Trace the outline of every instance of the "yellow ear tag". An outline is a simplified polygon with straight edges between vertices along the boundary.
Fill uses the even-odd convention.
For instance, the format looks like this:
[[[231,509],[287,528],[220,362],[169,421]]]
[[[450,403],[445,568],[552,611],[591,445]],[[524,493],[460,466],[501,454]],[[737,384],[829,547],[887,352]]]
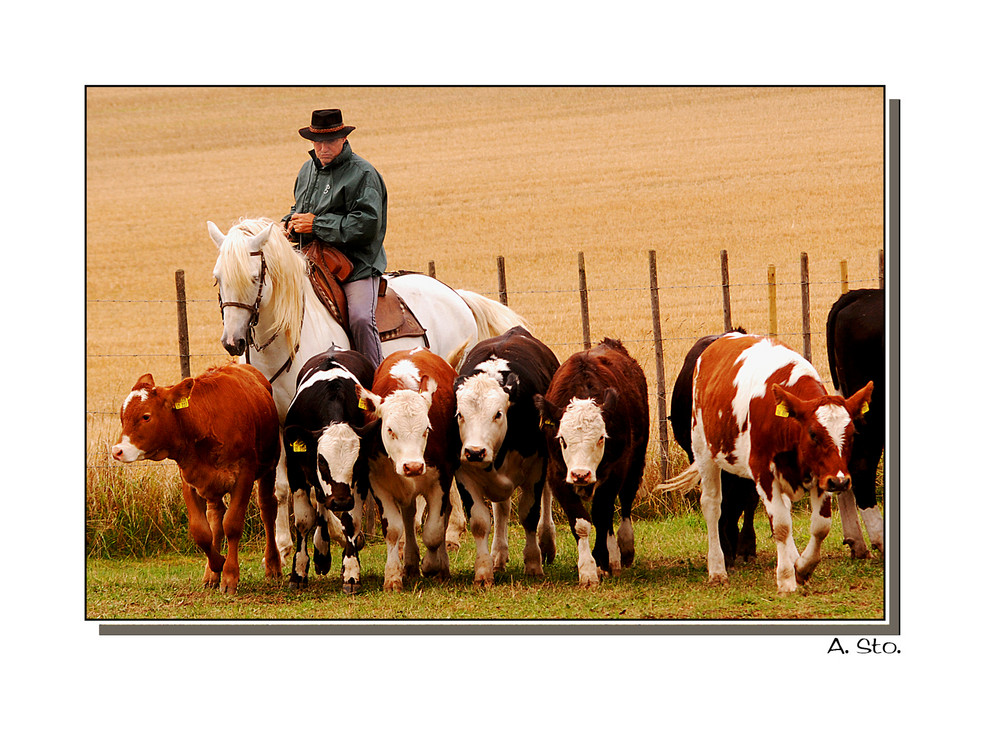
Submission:
[[[301,440],[297,440],[291,444],[292,452],[299,453],[303,453],[307,451],[306,445]]]
[[[789,413],[787,405],[783,402],[781,402],[776,405],[775,415],[781,417],[789,417]]]
[[[174,404],[174,409],[181,409],[189,407],[189,398],[187,397],[182,398]]]
[[[358,407],[363,410],[367,410],[366,403],[366,402],[363,398],[359,398],[359,400]]]
[[[866,400],[866,402],[864,402],[861,408],[861,414],[863,415],[869,411],[869,404]]]

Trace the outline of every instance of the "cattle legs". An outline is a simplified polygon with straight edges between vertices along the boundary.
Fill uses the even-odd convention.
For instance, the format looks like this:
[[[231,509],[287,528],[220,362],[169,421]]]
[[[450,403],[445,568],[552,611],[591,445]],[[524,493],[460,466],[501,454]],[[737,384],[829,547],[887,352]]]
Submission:
[[[475,586],[489,587],[493,586],[496,558],[489,552],[488,541],[491,523],[489,509],[483,498],[481,491],[477,489],[473,495],[473,501],[469,514],[469,523],[473,536],[476,552],[474,564],[474,578],[473,582]],[[500,532],[499,520],[502,509],[498,514],[498,525],[494,532],[494,548],[497,549]],[[502,551],[502,558],[506,562],[506,542]],[[508,515],[510,502],[509,498],[505,503]],[[500,509],[501,503],[495,503],[494,507]]]
[[[809,491],[812,510],[810,526],[810,539],[804,551],[795,564],[796,578],[797,582],[801,584],[808,580],[820,560],[820,549],[823,541],[829,533],[832,525],[832,495],[814,488]]]
[[[292,554],[295,548],[293,544],[290,528],[289,505],[291,490],[287,474],[286,456],[283,438],[279,436],[280,455],[276,473],[275,486],[275,496],[277,504],[277,511],[275,525],[275,538],[282,566]]]
[[[708,542],[708,553],[707,560],[709,579],[709,584],[723,584],[728,583],[728,578],[719,530],[719,520],[721,516],[722,491],[721,484],[721,470],[710,461],[699,462],[698,466],[701,477],[702,489],[700,502],[704,518],[707,526]]]
[[[870,557],[869,550],[865,542],[858,516],[858,504],[853,490],[846,490],[838,495],[838,505],[844,538],[843,544],[849,546],[852,558],[862,559]],[[862,509],[861,511],[871,544],[880,552],[884,553],[883,528],[883,521],[877,505],[873,503],[871,507]],[[856,471],[852,476],[855,485],[861,488],[862,484]],[[874,479],[870,483],[874,486]]]
[[[493,513],[494,532],[490,552],[492,560],[491,582],[493,573],[505,570],[509,557],[509,546],[508,542],[509,530],[509,522],[511,506],[511,498],[509,497],[502,501],[492,503]],[[482,499],[482,489],[478,489],[478,497]],[[486,536],[490,535],[488,523],[485,532]],[[485,507],[485,503],[481,503]]]
[[[783,593],[792,592],[796,589],[796,577],[795,566],[799,556],[792,534],[791,501],[778,487],[773,487],[770,500],[761,492],[764,505],[770,520],[777,553],[776,578],[778,591]]]
[[[442,579],[450,578],[449,560],[447,555],[446,534],[452,510],[449,493],[443,488],[450,488],[453,484],[451,478],[441,478],[441,491],[432,491],[427,498],[427,516],[423,526],[423,539],[427,550],[421,565],[421,570],[424,576],[437,576]]]
[[[553,494],[550,485],[546,482],[542,490],[541,503],[541,513],[538,527],[538,539],[544,563],[550,563],[554,561],[556,554],[556,540],[555,527],[552,512],[552,504]]]
[[[599,583],[597,565],[590,549],[590,540],[589,536],[591,527],[590,522],[583,518],[577,518],[571,527],[577,540],[578,560],[577,564],[579,585],[585,588],[596,587]]]
[[[307,492],[303,490],[296,490],[293,496],[293,511],[295,520],[296,538],[296,549],[289,578],[289,586],[293,589],[301,589],[307,587],[309,563],[308,544],[309,536],[316,524],[316,512],[310,500]]]
[[[538,577],[544,576],[543,565],[543,551],[538,542],[538,529],[540,525],[539,514],[543,495],[548,490],[544,470],[542,476],[535,486],[533,492],[528,492],[522,488],[518,507],[519,519],[525,533],[525,544],[523,555],[525,574]],[[552,528],[551,540],[553,547],[552,554],[554,558],[554,528]],[[551,514],[547,520],[552,523]],[[551,493],[548,494],[551,502]]]
[[[281,562],[280,555],[277,549],[275,537],[275,523],[277,512],[277,502],[275,496],[275,474],[273,471],[259,478],[257,494],[264,527],[266,543],[263,563],[266,577],[270,579],[281,579]]]

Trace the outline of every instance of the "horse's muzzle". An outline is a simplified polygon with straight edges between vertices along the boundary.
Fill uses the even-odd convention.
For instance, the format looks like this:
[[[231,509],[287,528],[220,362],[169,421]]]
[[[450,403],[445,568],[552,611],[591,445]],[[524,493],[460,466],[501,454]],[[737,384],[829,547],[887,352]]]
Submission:
[[[229,342],[222,340],[223,346],[229,355],[236,357],[242,355],[246,350],[246,342],[244,339],[240,339],[235,342]]]

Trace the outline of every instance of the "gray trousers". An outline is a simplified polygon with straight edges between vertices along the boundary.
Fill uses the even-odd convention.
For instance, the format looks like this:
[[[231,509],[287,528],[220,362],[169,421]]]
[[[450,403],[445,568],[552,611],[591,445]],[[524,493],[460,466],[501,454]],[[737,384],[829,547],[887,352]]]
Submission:
[[[383,357],[375,320],[379,276],[343,283],[348,309],[351,334],[356,350],[370,359],[377,368],[382,361]]]

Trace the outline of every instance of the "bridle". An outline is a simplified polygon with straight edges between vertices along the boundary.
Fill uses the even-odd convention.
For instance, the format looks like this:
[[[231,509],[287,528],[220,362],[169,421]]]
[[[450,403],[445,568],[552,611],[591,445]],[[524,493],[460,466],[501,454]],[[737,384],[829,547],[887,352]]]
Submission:
[[[260,256],[261,263],[258,281],[258,291],[253,306],[239,302],[223,302],[221,298],[221,289],[219,295],[220,313],[224,321],[224,307],[231,307],[245,309],[251,312],[250,322],[248,328],[248,338],[246,350],[246,357],[249,364],[249,354],[252,347],[261,352],[275,340],[277,332],[262,346],[256,345],[254,330],[259,320],[264,281],[267,270],[267,265],[263,250],[258,250],[249,253],[250,257]]]
[[[250,257],[260,256],[261,263],[258,281],[258,291],[253,306],[239,302],[223,302],[221,296],[221,288],[219,295],[220,312],[224,322],[224,307],[231,307],[249,310],[251,314],[248,330],[248,336],[245,354],[246,362],[249,366],[251,347],[262,353],[275,339],[278,334],[278,330],[262,345],[258,346],[255,339],[254,330],[259,320],[264,281],[267,270],[267,265],[263,250],[249,252]],[[283,373],[291,367],[298,346],[297,345],[284,364],[269,380],[271,384]]]

